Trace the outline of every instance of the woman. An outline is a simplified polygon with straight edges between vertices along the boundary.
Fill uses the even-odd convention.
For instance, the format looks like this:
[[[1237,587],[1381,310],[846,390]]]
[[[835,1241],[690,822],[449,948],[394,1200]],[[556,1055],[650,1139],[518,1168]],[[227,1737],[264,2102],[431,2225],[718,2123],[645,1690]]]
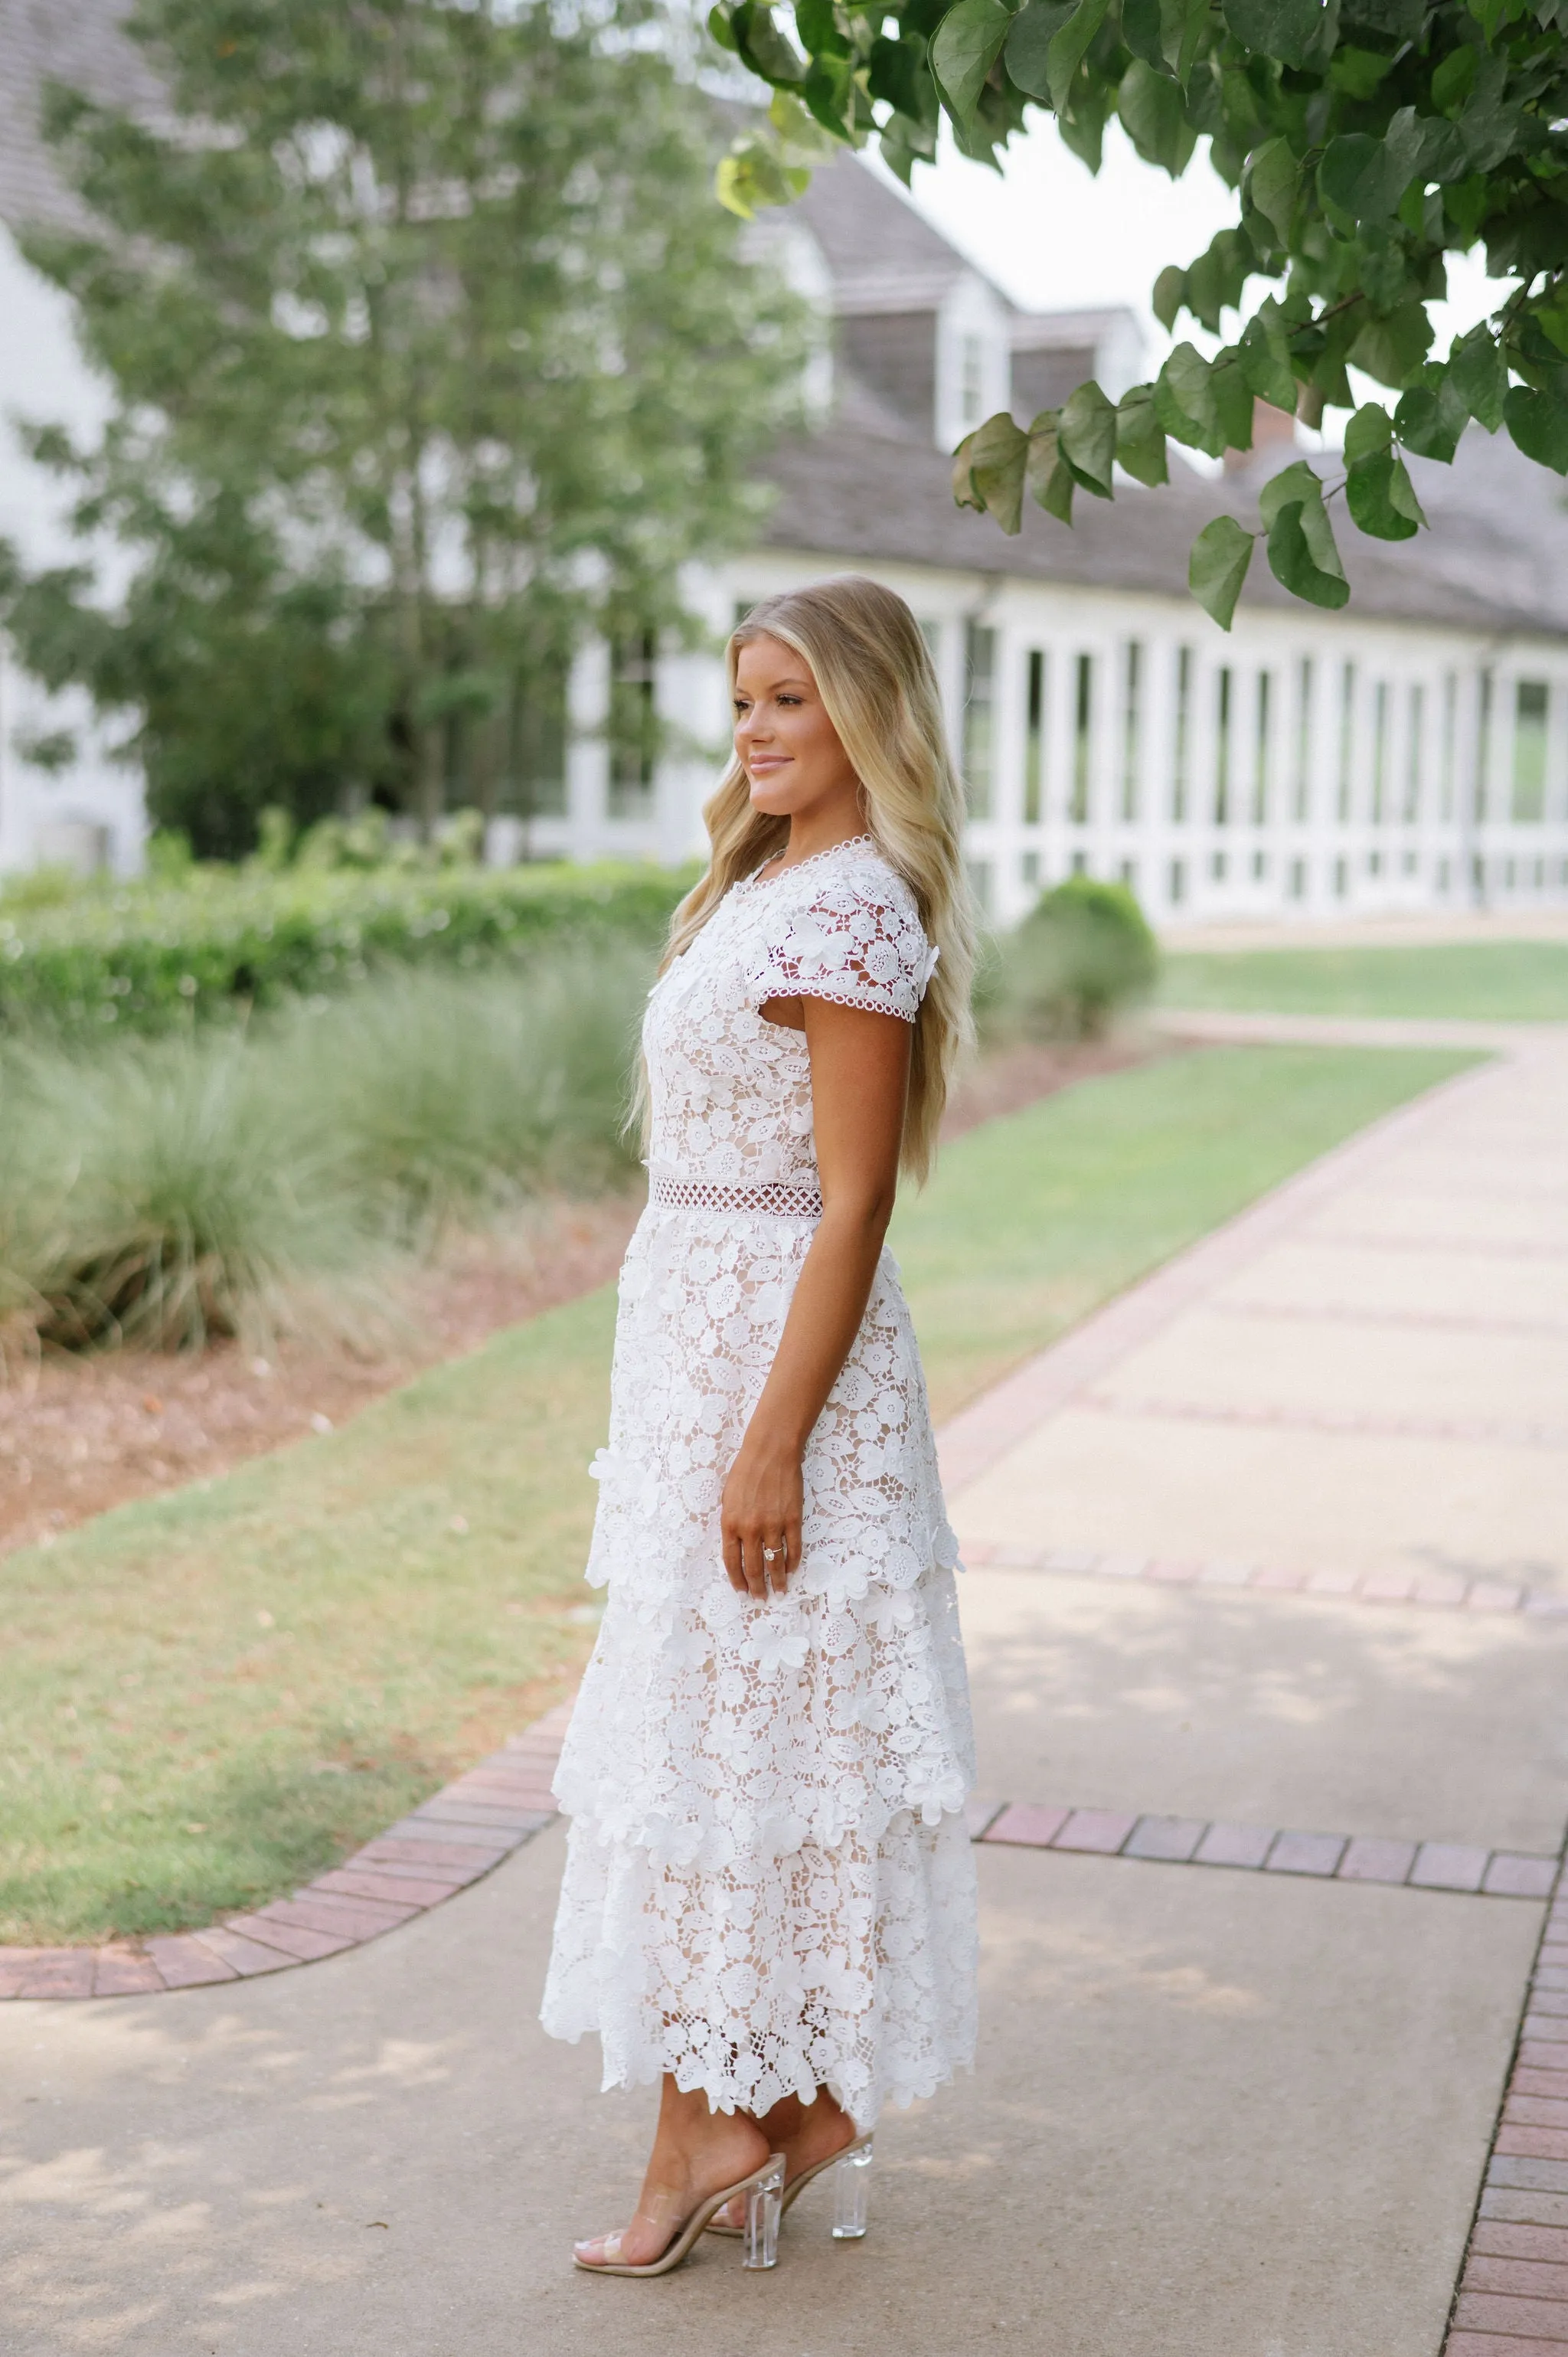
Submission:
[[[972,945],[958,843],[961,807],[926,644],[905,602],[869,580],[847,577],[768,600],[730,640],[736,756],[706,813],[712,864],[678,911],[644,1027],[651,1196],[623,1268],[607,1448],[588,1575],[609,1597],[554,1785],[573,1825],[542,2019],[554,2036],[600,2035],[607,2087],[662,2080],[658,2131],[637,2212],[621,2232],[575,2245],[577,2265],[604,2273],[664,2272],[708,2225],[746,2233],[746,2263],[769,2266],[779,2203],[843,2156],[841,2232],[864,2232],[864,2165],[879,2104],[927,2095],[973,2057],[975,1884],[961,1809],[972,1778],[971,1726],[946,1523],[916,1340],[884,1240],[900,1165],[918,1179],[929,1167],[951,1063],[967,1029]]]

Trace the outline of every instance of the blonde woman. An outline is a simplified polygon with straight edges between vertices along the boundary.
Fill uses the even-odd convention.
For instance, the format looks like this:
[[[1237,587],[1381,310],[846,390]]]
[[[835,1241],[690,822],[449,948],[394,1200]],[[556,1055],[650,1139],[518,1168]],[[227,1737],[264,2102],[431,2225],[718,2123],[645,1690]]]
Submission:
[[[644,1024],[651,1194],[622,1274],[610,1419],[588,1579],[608,1587],[605,1620],[565,1743],[555,1789],[573,1824],[542,2019],[554,2036],[600,2035],[606,2087],[660,2081],[659,2125],[639,2204],[628,2226],[575,2246],[577,2265],[600,2274],[661,2274],[687,2255],[705,2227],[741,2234],[745,2265],[771,2266],[779,2212],[813,2177],[833,2171],[836,2233],[862,2233],[870,2134],[881,2104],[928,2095],[973,2057],[976,1932],[973,1870],[961,1811],[972,1779],[972,1737],[947,1525],[916,1341],[885,1238],[900,1167],[918,1180],[930,1164],[951,1065],[967,1028],[972,936],[959,858],[961,802],[925,641],[900,597],[853,576],[778,597],[755,608],[729,642],[736,756],[706,812],[712,864],[679,910]]]

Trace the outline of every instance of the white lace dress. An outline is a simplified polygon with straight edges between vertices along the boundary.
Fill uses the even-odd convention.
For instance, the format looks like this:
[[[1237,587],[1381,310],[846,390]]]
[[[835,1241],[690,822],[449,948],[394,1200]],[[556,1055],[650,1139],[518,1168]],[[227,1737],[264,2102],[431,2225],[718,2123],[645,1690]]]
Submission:
[[[643,1033],[653,1107],[650,1198],[622,1268],[607,1448],[595,1463],[601,1489],[587,1579],[607,1588],[604,1622],[565,1742],[554,1790],[573,1823],[542,2018],[552,2035],[601,2037],[606,2086],[650,2082],[666,2071],[719,2107],[762,2114],[784,2095],[826,2085],[864,2128],[882,2104],[928,2094],[973,2055],[976,1943],[973,1866],[961,1810],[972,1779],[972,1739],[954,1587],[956,1544],[945,1518],[917,1346],[891,1255],[883,1253],[861,1329],[806,1449],[802,1564],[784,1597],[761,1606],[730,1588],[720,1554],[720,1491],[774,1357],[819,1210],[806,1039],[759,1014],[767,999],[805,994],[913,1019],[931,962],[910,893],[865,837],[732,891],[651,994]]]

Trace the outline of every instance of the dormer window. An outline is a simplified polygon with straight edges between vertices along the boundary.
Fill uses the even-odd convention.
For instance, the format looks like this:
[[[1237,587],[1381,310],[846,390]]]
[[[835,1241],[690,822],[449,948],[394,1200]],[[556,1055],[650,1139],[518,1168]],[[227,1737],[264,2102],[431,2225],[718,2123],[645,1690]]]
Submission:
[[[972,332],[962,335],[960,344],[959,397],[959,423],[961,433],[968,433],[983,422],[985,414],[985,350],[983,337]]]
[[[1010,347],[1008,314],[995,293],[977,274],[966,270],[952,282],[938,307],[935,320],[936,337],[935,438],[940,447],[949,450],[987,418],[1010,405]]]

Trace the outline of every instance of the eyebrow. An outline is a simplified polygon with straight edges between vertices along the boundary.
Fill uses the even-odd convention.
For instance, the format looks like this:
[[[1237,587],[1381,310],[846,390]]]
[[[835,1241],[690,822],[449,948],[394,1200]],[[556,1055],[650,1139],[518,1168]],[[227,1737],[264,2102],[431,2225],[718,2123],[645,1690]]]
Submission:
[[[750,692],[775,693],[787,688],[811,689],[812,683],[804,677],[788,675],[770,682],[760,691],[746,691],[737,678],[734,692],[740,694]]]

